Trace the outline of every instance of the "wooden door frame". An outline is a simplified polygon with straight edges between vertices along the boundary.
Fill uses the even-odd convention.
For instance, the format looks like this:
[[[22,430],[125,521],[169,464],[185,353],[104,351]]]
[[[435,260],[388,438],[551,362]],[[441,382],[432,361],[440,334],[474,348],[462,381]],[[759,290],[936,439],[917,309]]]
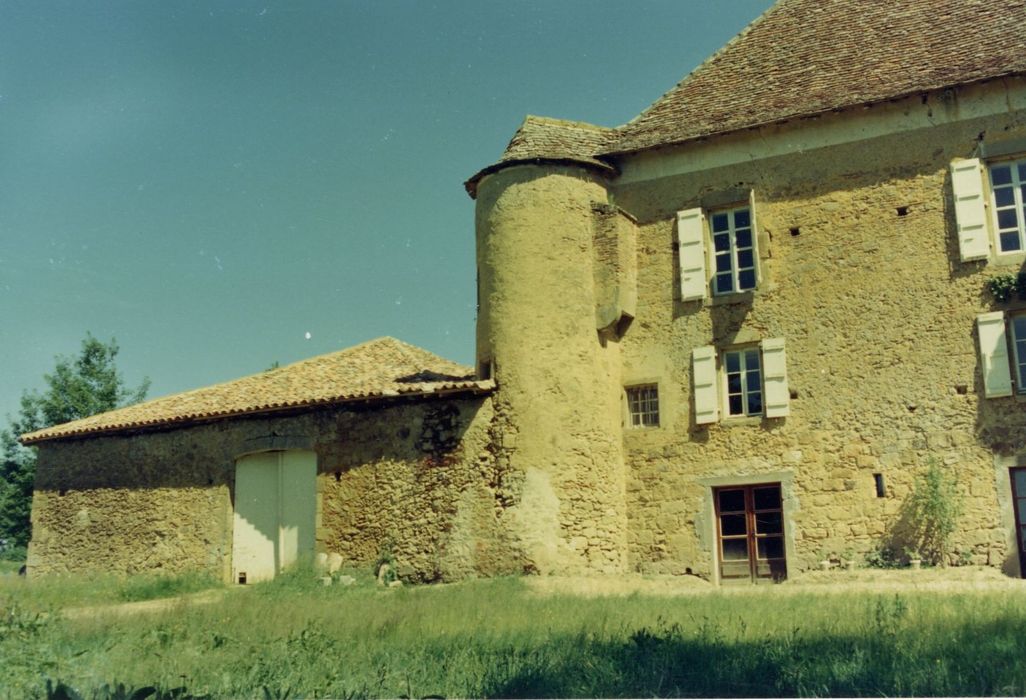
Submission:
[[[787,546],[784,487],[783,482],[776,481],[739,484],[725,484],[712,487],[712,494],[715,536],[716,566],[716,578],[721,581],[725,580],[723,574],[724,553],[723,548],[724,537],[721,526],[721,515],[719,494],[723,491],[743,491],[744,501],[744,509],[749,575],[748,580],[753,583],[763,580],[776,581],[775,577],[758,576],[758,545],[760,538],[757,530],[755,500],[755,490],[762,488],[777,487],[779,494],[779,507],[781,530],[779,535],[772,535],[779,538],[783,549],[784,577],[787,578]],[[743,577],[733,577],[729,580],[744,581]],[[725,536],[731,539],[740,539],[740,536]],[[772,512],[765,509],[760,512]]]

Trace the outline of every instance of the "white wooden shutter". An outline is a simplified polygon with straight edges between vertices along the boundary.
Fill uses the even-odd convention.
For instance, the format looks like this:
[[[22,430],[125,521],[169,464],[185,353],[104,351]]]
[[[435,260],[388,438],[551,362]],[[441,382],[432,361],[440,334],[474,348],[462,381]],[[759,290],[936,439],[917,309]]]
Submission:
[[[706,258],[704,244],[704,217],[701,207],[678,212],[677,217],[678,229],[681,300],[687,301],[705,298],[707,289],[706,268]]]
[[[980,159],[968,159],[951,162],[952,182],[960,257],[962,262],[986,258],[990,255],[990,243],[987,229]]]
[[[694,389],[695,420],[698,425],[717,422],[719,415],[716,361],[716,350],[712,345],[693,348],[693,361],[692,374]]]
[[[985,397],[990,398],[1008,396],[1012,395],[1012,390],[1004,316],[1002,311],[979,314],[977,318],[978,331],[980,346],[980,358],[983,375]]]
[[[785,341],[781,338],[765,339],[761,342],[763,365],[765,416],[771,418],[789,416],[789,401],[790,397],[786,370]]]

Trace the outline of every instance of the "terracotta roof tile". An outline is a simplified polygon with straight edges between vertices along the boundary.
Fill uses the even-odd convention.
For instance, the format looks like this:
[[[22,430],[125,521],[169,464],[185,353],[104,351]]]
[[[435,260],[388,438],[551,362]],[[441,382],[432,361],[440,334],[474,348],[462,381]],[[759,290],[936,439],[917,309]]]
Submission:
[[[28,444],[54,439],[208,420],[245,414],[281,412],[298,408],[365,400],[376,400],[405,395],[428,395],[454,392],[485,393],[495,387],[491,380],[475,380],[472,369],[449,361],[420,348],[387,337],[369,341],[357,346],[232,381],[160,398],[23,435],[21,441]]]
[[[604,153],[627,152],[755,126],[762,124],[1004,76],[1026,73],[1026,0],[781,0],[630,123],[618,129]]]

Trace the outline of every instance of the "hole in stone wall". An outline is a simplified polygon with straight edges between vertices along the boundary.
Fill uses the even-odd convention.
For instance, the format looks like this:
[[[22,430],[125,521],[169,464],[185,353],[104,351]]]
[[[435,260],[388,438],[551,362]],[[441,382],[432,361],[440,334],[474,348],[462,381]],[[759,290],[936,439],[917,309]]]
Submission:
[[[790,399],[794,400],[799,398],[799,393],[796,389],[792,389],[789,391]]]
[[[882,498],[886,496],[886,492],[884,478],[881,473],[873,473],[876,495],[878,498]]]
[[[340,482],[341,478],[341,472],[337,470],[334,474],[334,477],[336,482]]]
[[[61,497],[65,496],[66,495],[66,491],[65,489],[61,489],[58,491],[58,495]]]
[[[896,212],[899,217],[905,217],[909,212],[909,206],[900,206],[896,208]]]
[[[247,576],[246,572],[239,572],[238,577],[238,583],[244,586],[247,582]]]
[[[799,236],[800,234],[800,228],[798,227],[791,227],[789,230],[791,235],[794,236]]]
[[[968,384],[955,384],[956,393],[960,395],[966,395],[968,391]]]
[[[917,410],[918,406],[914,404],[909,404],[908,406],[907,404],[907,409],[910,413],[914,413]]]

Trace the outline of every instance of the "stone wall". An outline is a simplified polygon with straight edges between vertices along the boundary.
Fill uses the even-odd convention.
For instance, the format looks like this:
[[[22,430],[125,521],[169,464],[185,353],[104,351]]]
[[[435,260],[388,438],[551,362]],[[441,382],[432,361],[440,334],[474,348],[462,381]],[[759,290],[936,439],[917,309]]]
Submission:
[[[974,156],[979,140],[1021,139],[1026,130],[1026,113],[1013,111],[1001,115],[958,120],[942,125],[780,155],[761,156],[770,137],[793,144],[812,123],[800,121],[698,145],[713,153],[718,146],[747,153],[743,162],[611,186],[611,200],[638,219],[638,316],[622,343],[624,383],[658,380],[663,421],[659,429],[625,430],[631,567],[642,571],[714,573],[715,526],[710,499],[713,484],[784,481],[790,570],[811,567],[826,554],[866,553],[880,543],[900,539],[902,507],[918,475],[932,459],[956,475],[967,508],[955,544],[963,559],[1017,571],[1015,544],[1010,532],[1008,456],[1026,454],[1026,417],[1022,398],[983,399],[974,317],[994,307],[983,286],[988,275],[1018,271],[1021,259],[1010,265],[959,262],[949,171],[951,159]],[[754,293],[694,302],[680,302],[674,213],[738,188],[754,192],[762,282]],[[726,347],[767,338],[785,338],[791,400],[789,417],[722,420],[698,427],[693,419],[691,353],[695,346]],[[852,131],[864,127],[862,112],[822,117]],[[926,112],[937,107],[917,98],[888,109]],[[874,474],[883,474],[887,496],[876,496]]]
[[[28,567],[32,575],[68,572],[177,572],[196,569],[227,580],[231,571],[234,464],[242,454],[273,448],[314,449],[318,456],[317,551],[339,551],[349,565],[371,566],[383,551],[391,549],[401,576],[415,580],[436,580],[519,571],[523,560],[500,526],[504,508],[497,494],[495,460],[490,445],[493,415],[490,399],[441,399],[327,409],[291,416],[235,419],[158,432],[41,443]]]

